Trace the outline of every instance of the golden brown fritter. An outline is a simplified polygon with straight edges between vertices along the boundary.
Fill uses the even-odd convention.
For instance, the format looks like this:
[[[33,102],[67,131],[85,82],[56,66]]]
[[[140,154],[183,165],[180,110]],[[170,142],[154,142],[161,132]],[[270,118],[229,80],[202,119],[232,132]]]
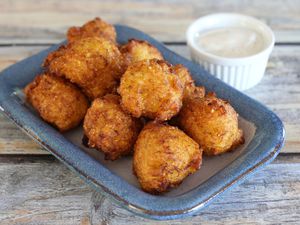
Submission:
[[[174,73],[178,75],[182,84],[184,85],[184,89],[183,100],[184,101],[189,98],[194,97],[199,97],[201,98],[205,96],[205,88],[202,86],[198,86],[200,87],[195,86],[194,80],[192,78],[187,68],[180,64],[173,66],[173,69]]]
[[[130,39],[126,45],[121,46],[120,50],[123,55],[125,62],[126,69],[131,63],[133,63],[147,59],[163,59],[163,57],[157,48],[156,48],[146,41],[141,40],[131,39],[131,41]]]
[[[115,90],[118,84],[120,75],[123,73],[122,66],[123,60],[120,52],[115,44],[105,39],[96,37],[89,37],[68,44],[68,45],[60,47],[57,51],[49,54],[44,63],[44,65],[49,71],[52,74],[63,77],[78,85],[82,90],[90,99],[94,99],[97,97],[101,97],[108,93],[110,93]]]
[[[178,75],[180,79],[180,80],[184,86],[184,96],[186,96],[193,92],[195,86],[194,81],[191,76],[187,68],[180,64],[173,66],[174,73]]]
[[[178,113],[182,105],[183,87],[177,75],[173,73],[170,65],[162,60],[153,59],[149,60],[145,60],[134,63],[130,65],[122,77],[120,86],[118,90],[122,98],[121,104],[124,109],[129,112],[135,117],[139,117],[143,116],[160,121],[168,120],[173,116]]]
[[[202,150],[196,142],[185,134],[184,132],[175,127],[167,125],[150,122],[143,129],[139,135],[136,143],[134,149],[133,168],[143,190],[150,193],[156,194],[167,191],[170,187],[174,187],[181,183],[184,178],[193,173],[200,168],[202,160]]]
[[[38,76],[29,84],[25,87],[24,91],[27,99],[38,112],[43,119],[57,128],[62,132],[73,128],[77,126],[81,121],[84,117],[87,110],[89,104],[86,98],[77,87],[63,79],[58,77],[52,76],[47,74],[43,74]]]
[[[133,118],[128,114],[123,111],[119,103],[120,97],[116,95],[109,94],[101,98],[98,98],[93,101],[92,106],[88,110],[84,120],[84,132],[88,140],[88,146],[103,151],[105,155],[106,159],[114,160],[124,155],[130,154],[132,150],[140,129],[141,128],[141,124],[139,120],[135,118]]]
[[[201,98],[205,97],[205,87],[203,86],[195,86],[193,92],[191,93],[190,94],[188,98],[194,97],[192,98],[198,97],[196,98]]]
[[[187,68],[180,64],[173,66],[173,68],[172,68],[175,74],[177,74],[181,82],[184,86],[183,103],[184,106],[186,102],[187,101],[192,98],[203,98],[205,95],[205,87],[203,86],[195,86],[194,80],[192,78]],[[169,122],[169,124],[176,126],[179,126],[178,117],[179,116],[174,116]]]
[[[231,150],[244,142],[243,133],[238,127],[238,115],[231,105],[227,102],[216,97],[214,94],[210,93],[204,98],[189,98],[184,104],[179,114],[178,119],[181,128],[202,147],[206,155],[217,155]]]
[[[111,41],[116,42],[116,32],[114,27],[110,24],[109,24],[97,17],[96,18],[90,21],[89,21],[82,26],[80,27],[70,27],[67,33],[67,38],[69,42],[72,42],[82,38],[91,37],[100,37],[105,38]]]

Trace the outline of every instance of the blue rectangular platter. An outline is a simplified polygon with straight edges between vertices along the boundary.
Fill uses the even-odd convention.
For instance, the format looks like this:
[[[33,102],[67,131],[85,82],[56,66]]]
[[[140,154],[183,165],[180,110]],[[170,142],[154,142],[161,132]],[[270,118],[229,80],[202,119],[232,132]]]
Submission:
[[[154,196],[141,191],[134,182],[130,182],[112,168],[112,164],[99,159],[86,151],[80,145],[80,140],[72,141],[65,135],[60,133],[39,118],[16,94],[16,90],[20,90],[42,71],[41,64],[48,53],[58,48],[61,44],[54,46],[11,66],[0,73],[0,109],[24,131],[36,141],[75,172],[98,191],[110,197],[120,205],[132,212],[151,219],[164,220],[187,217],[197,213],[225,191],[231,188],[262,167],[273,160],[279,152],[284,142],[284,128],[280,119],[271,111],[261,104],[210,75],[200,66],[184,58],[169,50],[162,44],[141,31],[122,25],[115,25],[119,43],[125,43],[132,38],[146,40],[158,48],[166,60],[173,64],[182,64],[189,69],[197,85],[204,85],[208,91],[215,91],[219,97],[230,101],[233,106],[242,118],[255,126],[255,130],[244,149],[234,156],[229,153],[226,157],[234,157],[220,168],[208,177],[200,181],[196,175],[190,179],[194,179],[192,187],[170,195]],[[214,163],[223,161],[222,157],[214,159]],[[128,165],[128,173],[132,172]],[[204,166],[209,160],[204,161]]]

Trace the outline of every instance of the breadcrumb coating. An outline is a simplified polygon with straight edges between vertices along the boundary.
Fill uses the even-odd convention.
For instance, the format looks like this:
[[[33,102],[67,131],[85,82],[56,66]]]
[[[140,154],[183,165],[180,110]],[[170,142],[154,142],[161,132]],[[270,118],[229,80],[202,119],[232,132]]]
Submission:
[[[69,130],[79,125],[84,117],[87,110],[89,104],[87,99],[78,88],[64,79],[46,74],[42,74],[37,76],[33,81],[26,86],[24,91],[27,99],[38,112],[43,119],[54,126],[62,132]]]
[[[183,87],[177,75],[173,73],[171,65],[162,60],[153,59],[149,60],[145,60],[134,63],[130,65],[122,77],[119,89],[118,90],[122,98],[121,104],[124,109],[135,117],[139,117],[143,116],[160,121],[168,120],[179,112],[182,105]]]
[[[120,106],[120,97],[116,95],[109,94],[101,98],[98,98],[94,100],[91,106],[88,110],[84,120],[84,133],[88,140],[88,146],[99,150],[104,152],[106,159],[115,160],[122,156],[127,155],[131,153],[138,134],[141,128],[141,122],[137,119],[132,117],[128,114],[124,112]]]
[[[228,102],[218,98],[212,92],[203,98],[191,98],[186,101],[181,110],[178,117],[178,121],[181,128],[202,147],[206,155],[217,155],[232,150],[244,142],[243,133],[238,126],[238,115],[231,105]]]
[[[166,191],[170,188],[178,185],[182,182],[184,178],[198,170],[200,168],[202,160],[202,150],[196,142],[179,129],[165,124],[160,124],[149,122],[143,129],[139,135],[136,143],[134,149],[133,168],[143,190],[153,194],[158,194]]]

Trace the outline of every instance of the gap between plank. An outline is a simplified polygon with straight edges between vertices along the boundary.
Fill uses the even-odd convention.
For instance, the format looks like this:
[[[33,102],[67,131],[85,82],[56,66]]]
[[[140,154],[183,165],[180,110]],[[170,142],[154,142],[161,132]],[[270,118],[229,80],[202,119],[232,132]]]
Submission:
[[[37,46],[50,46],[56,44],[54,43],[47,42],[43,43],[14,43],[10,44],[4,43],[1,44],[0,42],[0,47],[22,47],[26,46],[30,47]],[[277,42],[276,41],[275,46],[299,46],[300,44],[300,42]],[[181,42],[176,42],[169,41],[165,42],[162,42],[163,44],[168,45],[178,46],[187,45],[187,43],[183,41]]]
[[[0,165],[3,163],[9,163],[18,164],[26,162],[32,163],[43,162],[50,162],[59,161],[52,155],[44,155],[26,154],[27,155],[21,154],[1,154],[0,157]]]
[[[18,164],[26,162],[30,163],[45,162],[50,162],[59,161],[52,155],[46,155],[26,154],[27,155],[19,154],[4,154],[0,155],[0,164],[3,163],[11,163]],[[272,163],[300,163],[300,153],[280,153]]]

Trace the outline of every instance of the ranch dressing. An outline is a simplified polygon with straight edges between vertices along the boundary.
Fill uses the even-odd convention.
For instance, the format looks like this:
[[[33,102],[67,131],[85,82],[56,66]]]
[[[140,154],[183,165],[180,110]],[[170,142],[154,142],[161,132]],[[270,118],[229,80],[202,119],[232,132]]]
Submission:
[[[212,30],[205,32],[198,33],[195,38],[196,42],[195,42],[201,50],[222,57],[234,58],[241,57],[245,57],[253,55],[263,50],[264,46],[264,40],[262,35],[253,30],[248,28],[238,27],[229,27],[227,28],[221,28]]]

